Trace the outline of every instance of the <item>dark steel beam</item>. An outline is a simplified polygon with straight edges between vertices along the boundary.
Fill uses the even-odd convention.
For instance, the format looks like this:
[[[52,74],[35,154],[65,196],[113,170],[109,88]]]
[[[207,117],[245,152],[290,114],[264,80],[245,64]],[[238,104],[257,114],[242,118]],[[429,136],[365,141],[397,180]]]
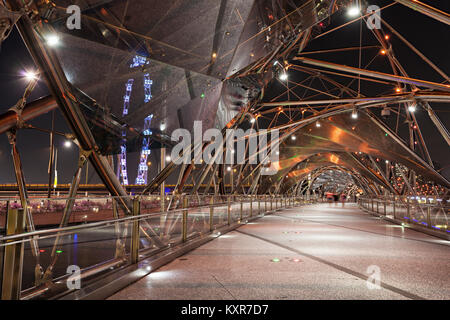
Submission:
[[[390,81],[397,82],[424,87],[436,90],[442,90],[450,93],[450,85],[447,85],[423,80],[406,77],[383,73],[375,71],[361,69],[344,65],[302,57],[295,57],[294,60],[309,65],[313,65],[326,68],[357,74]]]
[[[428,16],[436,20],[446,24],[450,26],[450,15],[447,13],[430,6],[417,0],[394,0],[397,2],[412,9]]]

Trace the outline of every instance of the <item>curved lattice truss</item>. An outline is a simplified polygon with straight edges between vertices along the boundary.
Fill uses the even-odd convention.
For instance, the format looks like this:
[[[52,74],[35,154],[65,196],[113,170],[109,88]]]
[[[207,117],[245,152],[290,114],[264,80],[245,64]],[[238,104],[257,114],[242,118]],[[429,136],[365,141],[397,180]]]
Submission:
[[[15,25],[36,64],[37,74],[30,74],[27,88],[16,104],[0,117],[0,133],[7,135],[10,143],[19,201],[25,212],[28,231],[35,231],[35,213],[47,206],[48,213],[63,201],[57,223],[61,227],[66,227],[76,206],[91,210],[113,212],[113,219],[139,211],[137,198],[132,201],[129,192],[153,198],[142,202],[147,212],[160,211],[169,215],[171,209],[181,206],[181,195],[191,194],[190,202],[201,194],[220,196],[227,194],[302,195],[340,193],[350,196],[436,197],[436,201],[447,200],[450,183],[444,172],[448,164],[434,161],[428,145],[431,138],[449,156],[450,134],[437,115],[435,106],[450,102],[450,82],[446,71],[426,56],[379,14],[395,5],[407,11],[413,9],[446,26],[450,24],[449,14],[417,1],[394,0],[373,11],[362,1],[338,0],[198,0],[112,0],[108,1],[30,0],[2,0],[0,4],[0,41],[6,39]],[[54,135],[63,135],[79,147],[78,165],[65,198],[31,199],[23,172],[16,132],[26,128],[50,134],[48,196],[53,186]],[[239,163],[204,162],[199,151],[184,164],[176,164],[176,158],[187,156],[187,151],[208,150],[216,141],[193,141],[181,154],[168,156],[176,143],[170,136],[175,129],[183,128],[194,134],[195,121],[202,121],[201,133],[213,128],[221,130],[222,140],[213,156],[214,160],[225,154],[237,161],[240,145],[245,152]],[[103,189],[115,199],[105,197],[97,204],[79,202],[79,189],[82,170],[89,161],[103,184]],[[57,235],[46,271],[42,269],[38,242],[33,238],[30,243],[35,264],[34,285],[38,286],[53,279],[60,239]],[[168,221],[161,215],[158,231],[147,222],[137,227],[151,247],[163,243],[181,217]],[[65,133],[33,126],[31,120],[56,108],[64,115],[71,132]],[[400,43],[440,80],[410,76],[401,56],[395,53]],[[344,39],[339,47],[328,47],[326,40],[350,26],[359,25],[358,45],[348,45]],[[128,219],[123,228],[115,224],[117,236],[114,258],[124,258]],[[81,29],[69,28],[67,7],[74,4],[80,8]],[[29,101],[30,94],[41,79],[46,82],[51,95],[35,101]],[[340,24],[333,19],[357,1],[360,13]],[[258,149],[251,148],[256,132],[266,132],[267,144],[258,137]],[[149,156],[160,155],[159,167],[151,173]],[[440,221],[447,226],[447,215],[441,204],[437,203]],[[240,137],[227,136],[227,129],[249,130]],[[427,122],[436,135],[426,136],[422,130]],[[129,163],[133,152],[140,153],[136,163]],[[165,186],[173,183],[167,196]],[[137,181],[135,186],[126,186],[129,181]],[[369,24],[378,18],[379,26]],[[350,67],[341,61],[353,61]]]
[[[26,122],[59,106],[73,132],[67,135],[80,147],[80,160],[70,190],[71,197],[77,194],[81,170],[88,158],[109,192],[113,196],[127,196],[127,152],[142,151],[136,179],[142,194],[153,193],[169,181],[176,182],[168,208],[175,196],[184,193],[309,193],[331,189],[353,193],[446,196],[450,183],[442,173],[445,165],[434,162],[426,142],[421,126],[426,122],[433,124],[447,153],[450,142],[449,133],[434,111],[432,106],[450,102],[450,88],[448,75],[381,17],[380,13],[394,5],[410,7],[444,24],[449,24],[448,14],[416,1],[394,1],[377,10],[367,10],[368,4],[359,3],[360,15],[334,27],[332,17],[352,5],[352,1],[337,0],[229,1],[208,2],[170,1],[157,5],[155,1],[84,1],[81,5],[81,30],[67,29],[65,10],[70,1],[32,1],[26,6],[19,0],[6,0],[0,9],[2,39],[7,37],[13,25],[17,27],[52,95],[33,102],[26,101],[37,80],[33,78],[20,102],[1,118],[1,133],[7,132],[11,141],[18,186],[22,202],[26,204],[27,192],[15,139],[17,129],[33,127]],[[202,121],[203,131],[209,128],[222,128],[224,155],[226,150],[226,129],[266,130],[270,133],[278,132],[278,138],[270,140],[259,163],[250,161],[255,154],[249,155],[249,134],[243,138],[246,154],[241,164],[204,163],[194,156],[187,164],[176,165],[167,155],[175,143],[169,137],[172,131],[181,127],[191,131],[195,121]],[[442,80],[437,82],[410,77],[400,58],[396,56],[391,36],[404,45]],[[353,24],[359,24],[359,46],[333,48],[325,47],[320,41]],[[150,177],[148,169],[150,149],[161,150],[160,171]],[[358,57],[354,67],[335,62],[338,56],[357,52]],[[342,186],[328,186],[327,169],[342,177]],[[51,47],[50,37],[57,34],[65,46]],[[192,143],[191,150],[208,148],[212,141]],[[130,203],[121,199],[121,206],[129,213]],[[363,35],[371,38],[369,46],[362,43]],[[267,175],[268,165],[276,174]],[[319,43],[319,50],[314,50],[314,43]],[[378,18],[378,27],[372,22]],[[113,155],[120,160],[115,164]]]

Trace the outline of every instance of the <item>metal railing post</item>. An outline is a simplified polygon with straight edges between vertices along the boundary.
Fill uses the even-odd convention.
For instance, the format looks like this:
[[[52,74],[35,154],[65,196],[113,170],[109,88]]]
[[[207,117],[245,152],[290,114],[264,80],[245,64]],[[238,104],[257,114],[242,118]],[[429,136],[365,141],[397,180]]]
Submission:
[[[188,211],[187,206],[188,208],[188,199],[185,197],[183,197],[183,207],[184,209],[182,211],[182,241],[185,242],[187,241],[187,227]]]
[[[132,225],[131,244],[131,263],[134,264],[138,262],[139,260],[139,249],[140,235],[139,220],[140,219],[136,218],[133,221]],[[138,197],[137,197],[133,199],[132,214],[135,218],[136,217],[140,215],[140,201]]]
[[[396,200],[394,195],[393,199],[393,203],[392,201],[393,205],[393,216],[395,220],[396,217],[396,205],[395,207]]]
[[[210,202],[210,210],[209,217],[210,227],[210,231],[213,231],[214,227],[213,219],[214,213],[214,197],[211,197]]]
[[[17,244],[7,245],[4,249],[2,285],[2,291],[1,300],[20,300],[20,295],[22,283],[23,258],[24,252],[24,243],[15,243]],[[7,211],[6,224],[6,236],[23,233],[25,230],[25,216],[24,209],[11,209]],[[11,240],[7,242],[14,241]]]
[[[243,218],[243,201],[242,197],[238,197],[240,198],[240,221],[238,222],[241,222]]]
[[[387,209],[387,199],[385,196],[384,200],[384,204],[383,202],[384,206],[384,214],[386,217],[387,213],[386,211]]]
[[[227,215],[228,225],[231,225],[231,208],[230,197],[228,197],[227,210]]]
[[[432,228],[431,221],[431,206],[429,203],[427,206],[427,226],[428,228]]]
[[[411,219],[410,204],[410,199],[407,195],[407,205],[406,203],[407,209],[407,216],[409,219],[411,223]]]
[[[273,211],[273,197],[271,194],[270,199],[270,211]]]
[[[258,203],[258,216],[261,212],[261,197],[257,195]]]
[[[253,209],[253,196],[250,196],[250,217],[252,217]]]

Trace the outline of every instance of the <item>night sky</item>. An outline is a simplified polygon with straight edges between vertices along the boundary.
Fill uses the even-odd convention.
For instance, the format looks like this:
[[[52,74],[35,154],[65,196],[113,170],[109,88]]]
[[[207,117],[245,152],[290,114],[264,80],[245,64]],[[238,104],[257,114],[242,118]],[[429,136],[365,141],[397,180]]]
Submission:
[[[416,12],[399,4],[382,11],[382,17],[446,73],[450,75],[450,39],[448,26]],[[14,105],[22,95],[27,83],[21,74],[23,70],[34,69],[34,65],[17,31],[15,29],[8,39],[1,44],[0,59],[0,113],[4,112]],[[49,135],[33,130],[19,130],[18,141],[27,183],[46,183],[48,178],[47,174],[49,143]],[[397,57],[411,77],[442,83],[442,78],[397,39],[392,37],[391,42]],[[450,165],[450,149],[429,120],[425,112],[421,111],[416,115],[428,145],[432,158],[439,163],[441,168]],[[304,51],[310,51],[355,46],[359,46],[359,23],[355,23],[350,26],[332,34],[311,42]],[[58,183],[69,183],[76,167],[78,151],[75,145],[68,149],[63,147],[64,138],[56,136],[55,145],[58,149]],[[9,144],[4,133],[0,138],[0,184],[15,182]],[[319,55],[310,57],[354,66],[358,64],[357,51],[344,55]],[[432,104],[442,122],[450,129],[450,110],[446,104]],[[38,127],[51,129],[51,112],[30,122]],[[55,131],[70,132],[60,112],[55,110]],[[330,26],[325,27],[326,31],[349,20],[343,11],[332,17]],[[41,80],[32,95],[30,101],[48,94],[45,82]],[[450,13],[450,0],[433,1],[424,2]],[[377,59],[369,69],[392,73],[387,63]],[[363,45],[377,44],[372,36],[364,32]],[[367,95],[376,94],[376,89],[367,87],[367,83],[363,82],[362,92]],[[90,183],[99,182],[90,166]],[[371,0],[370,4],[377,4],[381,7],[392,1],[377,1]],[[363,54],[363,64],[374,55]],[[135,170],[130,170],[129,181],[134,181]],[[86,180],[83,174],[82,183]],[[155,163],[153,156],[150,160]]]

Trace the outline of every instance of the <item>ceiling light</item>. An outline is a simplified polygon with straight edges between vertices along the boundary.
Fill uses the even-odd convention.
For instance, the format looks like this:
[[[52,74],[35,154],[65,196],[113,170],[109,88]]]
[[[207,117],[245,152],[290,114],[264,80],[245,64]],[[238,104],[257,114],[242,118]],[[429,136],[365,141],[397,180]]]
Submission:
[[[352,17],[357,17],[355,16],[360,15],[360,11],[359,7],[355,6],[348,8],[347,14]]]
[[[53,47],[58,45],[60,42],[60,40],[57,34],[51,34],[45,37],[46,41],[46,42],[48,45]]]
[[[24,74],[23,74],[26,79],[30,81],[36,79],[37,79],[37,74],[35,72],[31,71],[25,71]]]
[[[279,79],[283,81],[287,80],[288,76],[286,72],[284,72],[279,75]]]

